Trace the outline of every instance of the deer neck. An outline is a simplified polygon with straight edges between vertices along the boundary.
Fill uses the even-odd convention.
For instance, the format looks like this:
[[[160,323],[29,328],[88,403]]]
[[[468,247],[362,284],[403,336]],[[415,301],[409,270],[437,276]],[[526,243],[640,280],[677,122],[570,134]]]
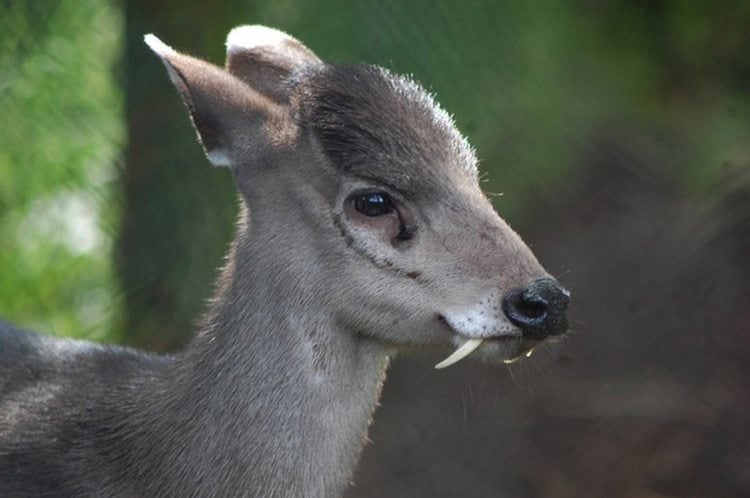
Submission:
[[[186,353],[187,361],[181,362],[184,395],[189,399],[188,405],[205,412],[185,418],[187,424],[198,424],[186,438],[191,444],[190,454],[217,454],[208,450],[219,444],[226,458],[220,468],[230,469],[232,480],[251,483],[251,488],[263,495],[274,488],[286,495],[327,496],[340,492],[349,481],[366,437],[367,428],[376,405],[388,361],[388,351],[383,345],[361,337],[339,325],[324,311],[326,307],[311,275],[308,282],[304,268],[295,268],[295,261],[281,261],[277,254],[272,259],[252,252],[268,253],[268,247],[258,249],[252,242],[262,237],[245,237],[243,223],[238,238],[228,260],[217,296],[214,300],[202,330]]]

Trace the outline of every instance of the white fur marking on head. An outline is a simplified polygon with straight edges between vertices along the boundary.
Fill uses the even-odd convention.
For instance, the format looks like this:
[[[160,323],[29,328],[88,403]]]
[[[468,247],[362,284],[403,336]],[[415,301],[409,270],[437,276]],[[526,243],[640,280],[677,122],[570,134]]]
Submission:
[[[144,41],[149,47],[153,51],[158,55],[162,57],[176,53],[174,49],[164,43],[158,38],[152,34],[146,34],[144,37]]]
[[[250,50],[257,47],[266,46],[275,46],[293,38],[284,32],[274,29],[259,25],[247,25],[237,27],[231,30],[227,37],[226,44],[229,53],[245,50]]]
[[[223,149],[217,148],[206,153],[207,157],[211,163],[215,166],[230,166],[231,164],[229,157]]]

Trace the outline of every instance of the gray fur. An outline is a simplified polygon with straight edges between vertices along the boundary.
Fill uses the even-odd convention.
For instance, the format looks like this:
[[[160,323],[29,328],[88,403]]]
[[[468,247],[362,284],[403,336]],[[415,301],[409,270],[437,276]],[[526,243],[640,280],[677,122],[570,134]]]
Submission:
[[[349,483],[379,396],[389,357],[400,348],[418,346],[452,347],[464,332],[446,326],[483,315],[483,335],[497,338],[474,354],[496,362],[516,354],[523,345],[516,328],[496,309],[502,295],[546,274],[517,235],[500,219],[478,187],[475,155],[447,116],[416,83],[371,66],[341,67],[326,65],[295,39],[286,36],[282,45],[232,49],[225,70],[153,44],[187,105],[206,152],[226,155],[240,193],[241,213],[233,245],[209,309],[195,338],[182,353],[160,357],[134,350],[45,337],[0,323],[0,495],[7,496],[330,496],[340,494]],[[374,219],[353,210],[350,195],[363,189],[386,191],[399,206],[396,212]],[[258,85],[253,84],[253,69],[258,69]]]

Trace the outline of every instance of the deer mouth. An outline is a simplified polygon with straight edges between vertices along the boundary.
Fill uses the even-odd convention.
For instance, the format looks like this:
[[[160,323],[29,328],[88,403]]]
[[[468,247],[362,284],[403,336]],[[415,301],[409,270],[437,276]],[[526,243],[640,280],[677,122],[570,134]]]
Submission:
[[[484,337],[468,337],[458,333],[443,319],[441,321],[447,325],[451,330],[457,343],[456,349],[442,361],[435,365],[435,369],[443,369],[455,364],[475,352],[483,345],[481,354],[482,358],[490,358],[495,361],[500,357],[503,364],[511,364],[525,357],[531,356],[535,347],[542,341],[533,339],[527,339],[517,335],[500,335]]]
[[[487,354],[482,354],[483,358],[490,358],[495,359],[499,357],[503,358],[502,363],[508,365],[516,362],[524,357],[530,357],[533,353],[534,349],[541,341],[522,339],[514,337],[490,337],[488,338],[461,338],[459,346],[445,359],[435,365],[434,369],[442,369],[451,366],[465,358],[476,351],[481,346],[484,344],[484,349],[488,349]]]

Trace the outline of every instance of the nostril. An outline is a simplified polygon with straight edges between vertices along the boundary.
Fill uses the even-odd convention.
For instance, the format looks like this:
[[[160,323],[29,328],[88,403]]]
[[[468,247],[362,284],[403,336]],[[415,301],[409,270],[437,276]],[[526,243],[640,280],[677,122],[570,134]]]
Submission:
[[[517,309],[525,316],[533,320],[543,320],[546,316],[548,312],[548,303],[543,298],[536,296],[528,296],[526,291],[521,296],[520,302]]]
[[[567,329],[567,312],[570,296],[569,292],[560,286],[555,280],[546,278],[533,281],[526,289],[520,289],[509,292],[503,301],[503,311],[511,322],[522,330],[524,337],[536,339],[543,339],[551,335],[558,335],[564,333]]]
[[[537,326],[545,320],[548,314],[548,308],[547,304],[542,298],[535,296],[528,296],[526,291],[519,291],[510,292],[506,297],[503,303],[503,310],[512,323],[524,329]]]

